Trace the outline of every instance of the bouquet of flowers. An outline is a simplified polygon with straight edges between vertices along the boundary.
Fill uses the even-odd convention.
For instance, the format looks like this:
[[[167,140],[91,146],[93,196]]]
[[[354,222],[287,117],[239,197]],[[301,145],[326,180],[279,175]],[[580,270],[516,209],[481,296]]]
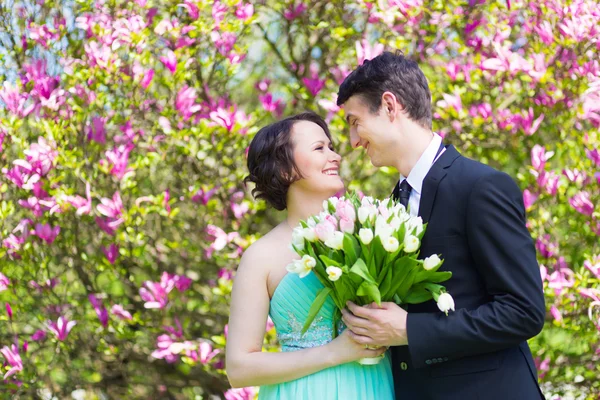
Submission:
[[[306,332],[329,295],[337,307],[333,330],[335,336],[337,323],[348,300],[360,305],[385,302],[394,302],[401,305],[422,303],[434,299],[440,310],[448,315],[448,311],[454,310],[454,302],[451,296],[440,283],[450,279],[451,272],[438,270],[443,263],[438,255],[432,255],[421,261],[418,257],[421,241],[427,227],[420,217],[411,217],[404,206],[390,199],[378,200],[368,197],[359,198],[355,193],[345,197],[328,199],[323,203],[324,210],[318,215],[301,222],[293,231],[292,248],[301,258],[288,265],[287,270],[302,277],[314,272],[324,286],[318,293],[311,307],[302,332]]]

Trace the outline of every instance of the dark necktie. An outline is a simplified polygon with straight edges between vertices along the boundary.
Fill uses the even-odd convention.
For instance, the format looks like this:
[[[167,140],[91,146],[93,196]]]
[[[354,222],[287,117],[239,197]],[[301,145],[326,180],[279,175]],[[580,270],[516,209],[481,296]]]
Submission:
[[[404,207],[408,207],[408,206],[410,195],[412,188],[406,179],[405,179],[400,183],[399,187],[398,196],[399,201]]]

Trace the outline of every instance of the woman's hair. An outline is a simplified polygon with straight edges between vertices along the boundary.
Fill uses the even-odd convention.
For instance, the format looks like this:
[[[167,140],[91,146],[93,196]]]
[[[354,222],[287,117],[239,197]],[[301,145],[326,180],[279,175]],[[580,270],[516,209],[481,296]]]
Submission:
[[[312,112],[305,112],[271,124],[260,129],[250,143],[247,160],[249,175],[244,179],[245,183],[252,182],[256,185],[251,194],[257,199],[262,199],[279,211],[287,208],[286,198],[289,187],[295,181],[303,177],[295,162],[293,155],[294,145],[291,139],[291,133],[294,126],[298,121],[307,121],[315,123],[323,129],[327,136],[331,141],[331,136],[326,122],[318,115]]]

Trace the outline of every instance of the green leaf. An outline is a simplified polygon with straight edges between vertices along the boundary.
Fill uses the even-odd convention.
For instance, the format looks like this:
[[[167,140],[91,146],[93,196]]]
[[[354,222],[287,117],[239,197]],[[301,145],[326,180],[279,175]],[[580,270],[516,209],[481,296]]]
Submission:
[[[341,268],[344,265],[324,255],[319,255],[319,257],[323,263],[327,266],[333,266]]]
[[[356,238],[352,235],[345,232],[343,242],[343,247],[345,255],[345,261],[346,265],[353,265],[356,261],[360,255],[361,249],[360,245]]]
[[[421,285],[414,285],[404,299],[404,303],[411,304],[417,304],[425,302],[431,300],[433,297],[431,292]]]
[[[306,333],[313,321],[325,302],[332,289],[328,287],[324,287],[318,291],[315,299],[309,310],[308,316],[302,329],[302,334]]]
[[[381,305],[381,295],[378,287],[373,283],[366,281],[365,280],[357,290],[357,295],[367,297],[368,299],[367,303],[375,301],[379,305]]]
[[[362,278],[366,281],[370,283],[375,284],[375,280],[371,275],[368,270],[366,265],[362,259],[358,259],[350,269],[350,273],[360,276]]]

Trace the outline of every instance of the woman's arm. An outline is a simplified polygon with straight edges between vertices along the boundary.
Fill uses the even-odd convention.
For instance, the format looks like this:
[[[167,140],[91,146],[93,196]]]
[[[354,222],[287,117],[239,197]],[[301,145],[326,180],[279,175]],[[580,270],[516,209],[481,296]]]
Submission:
[[[262,347],[269,308],[269,296],[266,283],[270,266],[274,264],[271,251],[271,262],[268,258],[269,252],[249,248],[243,256],[237,272],[233,288],[226,354],[226,369],[229,381],[233,387],[257,386],[284,382],[300,378],[332,366],[352,361],[364,357],[374,357],[384,352],[385,348],[378,350],[368,350],[352,341],[346,333],[325,345],[292,352],[262,352]]]

